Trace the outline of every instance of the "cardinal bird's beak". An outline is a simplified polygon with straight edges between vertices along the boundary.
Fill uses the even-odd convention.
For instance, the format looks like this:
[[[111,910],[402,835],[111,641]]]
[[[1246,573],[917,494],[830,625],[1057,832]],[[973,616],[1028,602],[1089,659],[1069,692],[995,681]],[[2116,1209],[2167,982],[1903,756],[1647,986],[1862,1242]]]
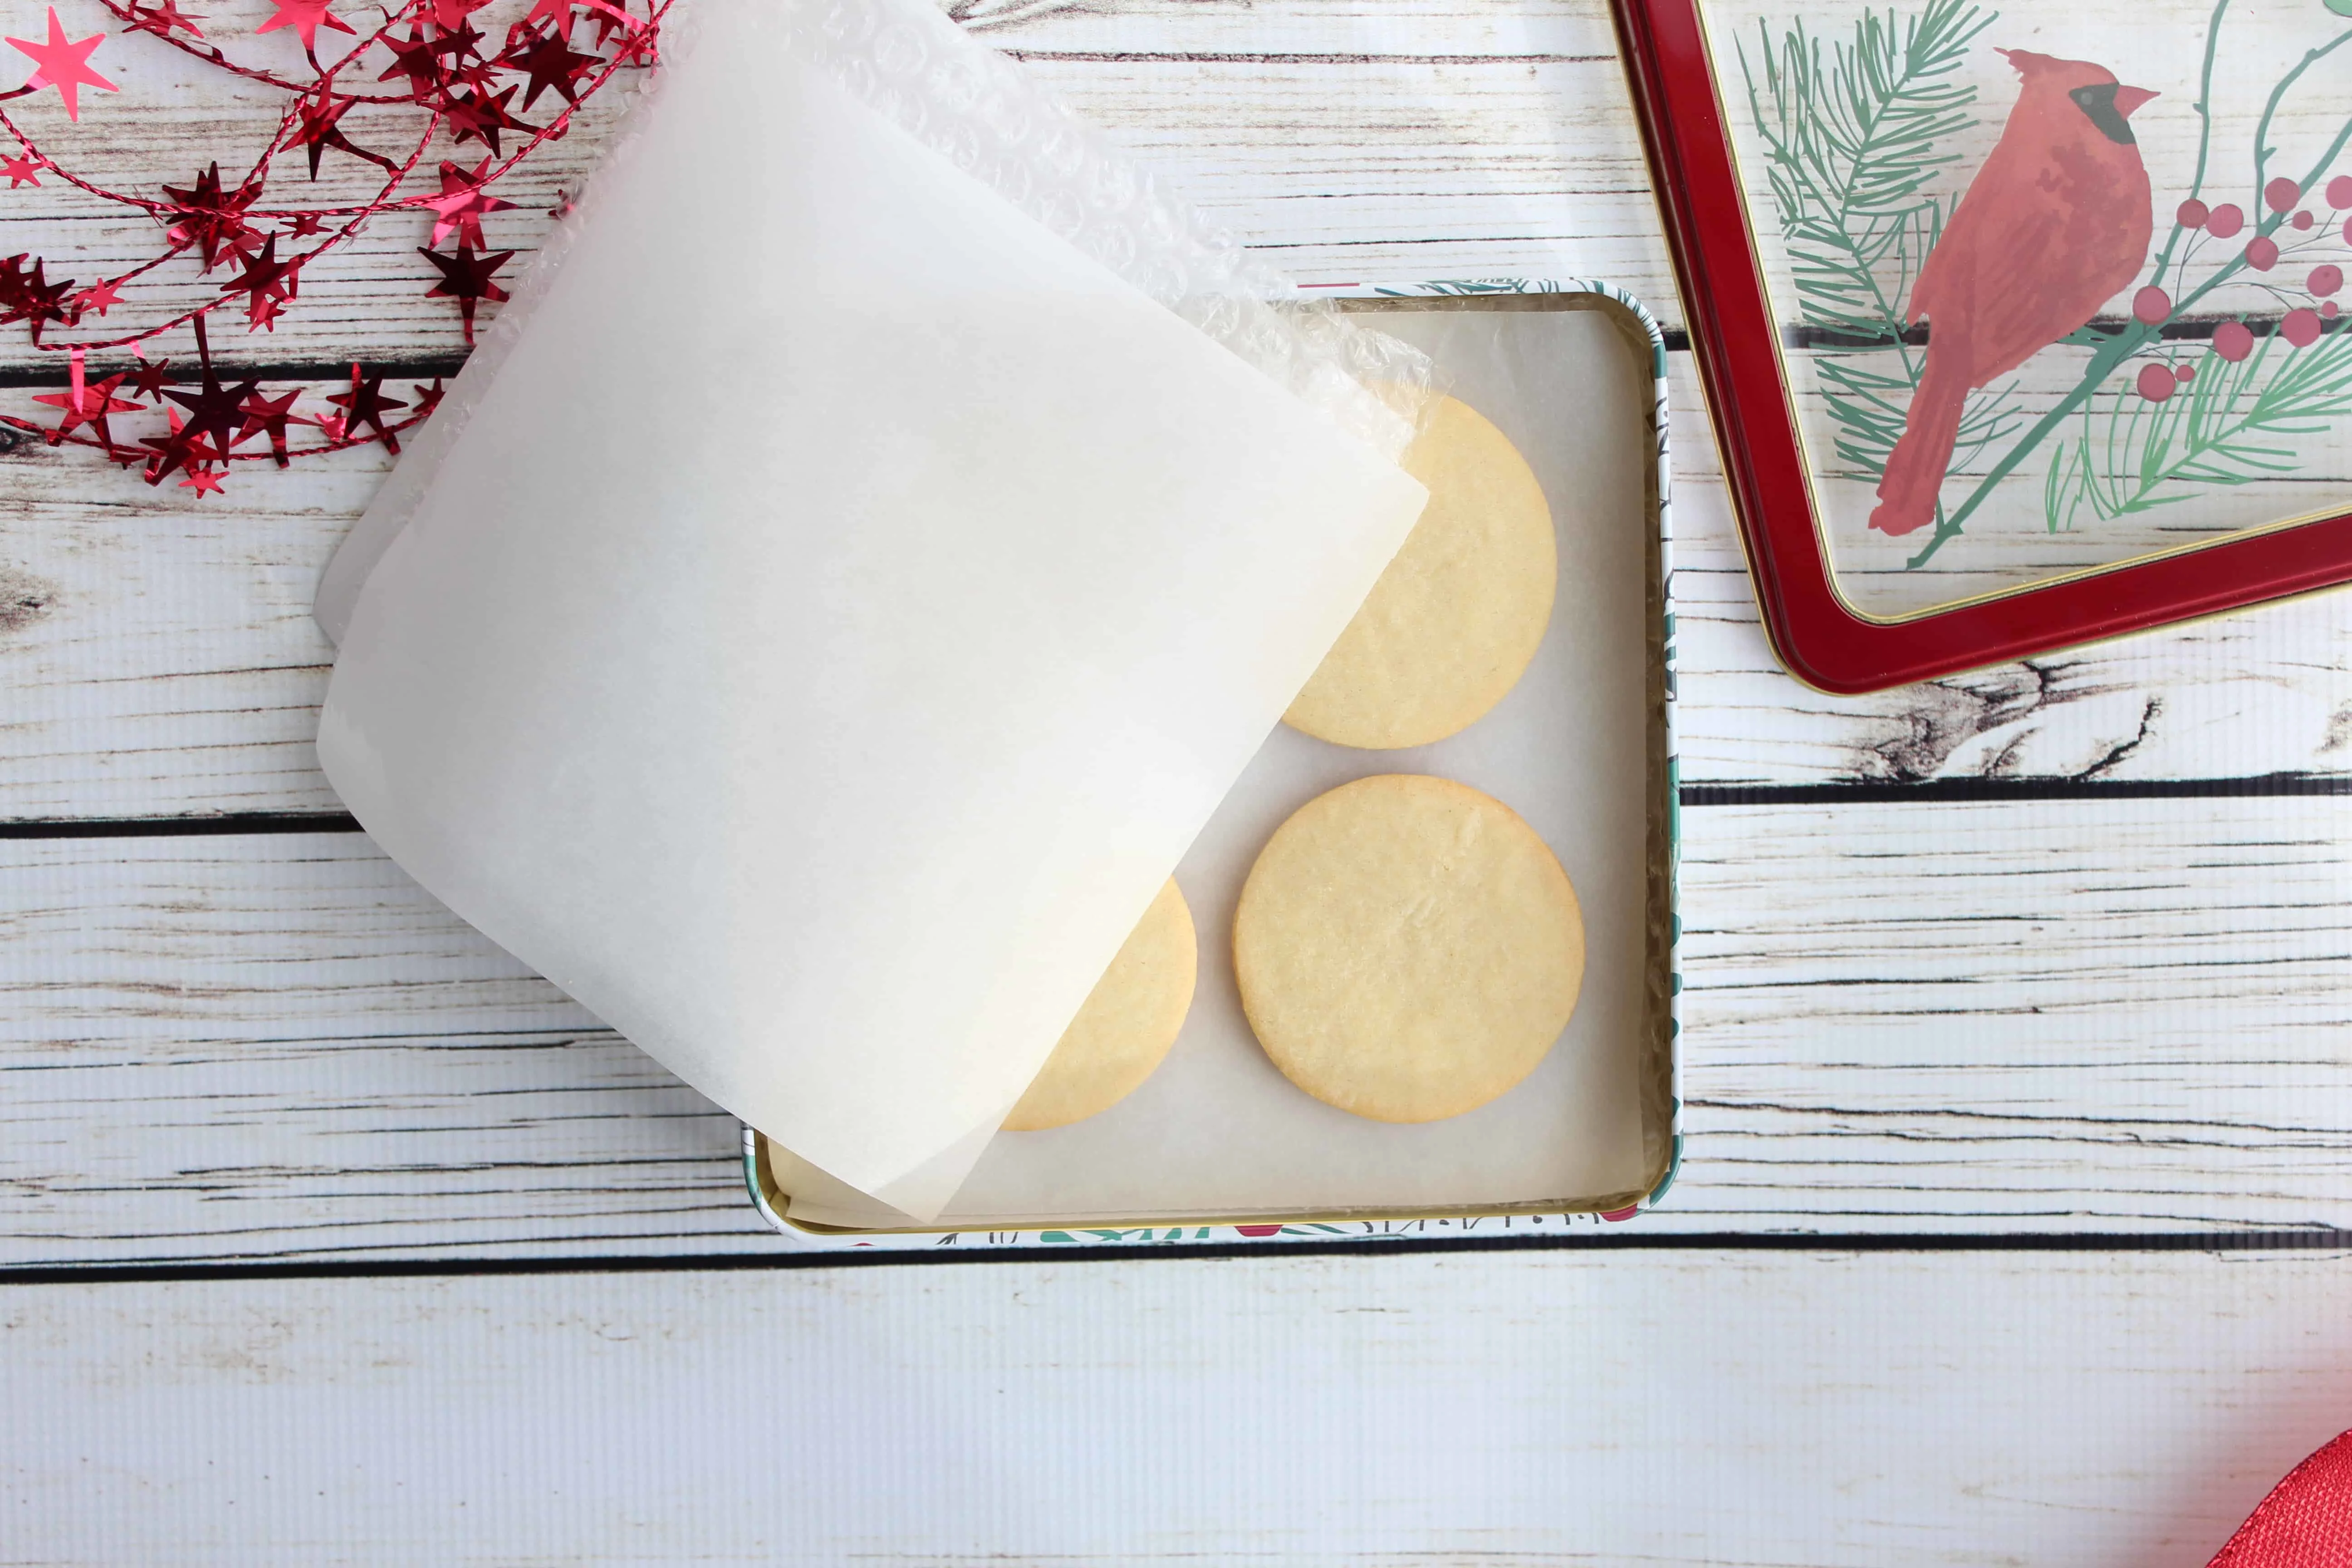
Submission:
[[[2116,111],[2127,119],[2137,109],[2161,95],[2155,90],[2131,86],[2119,86],[2116,90],[2113,101]]]

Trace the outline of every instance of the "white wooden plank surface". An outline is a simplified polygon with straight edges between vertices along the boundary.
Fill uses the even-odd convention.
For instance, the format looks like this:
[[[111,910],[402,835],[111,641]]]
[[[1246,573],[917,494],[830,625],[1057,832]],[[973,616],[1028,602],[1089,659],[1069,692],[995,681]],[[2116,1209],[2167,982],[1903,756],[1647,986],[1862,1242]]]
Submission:
[[[315,576],[384,469],[382,456],[353,452],[310,468],[236,475],[232,506],[189,502],[183,493],[27,440],[0,458],[9,479],[0,496],[0,819],[55,820],[339,809],[310,746],[331,650],[307,616]],[[2352,600],[2336,595],[1863,699],[1811,692],[1779,669],[1761,634],[1695,390],[1684,375],[1677,502],[1685,779],[1694,783],[1795,784],[1982,776],[2168,779],[2352,771]]]
[[[2341,1308],[2352,1261],[2341,1257],[1661,1255],[1623,1253],[796,1272],[36,1286],[0,1290],[2,1563],[50,1565],[458,1563],[1121,1563],[1867,1565],[2195,1568],[2292,1465],[2352,1419],[2352,1323]]]
[[[1124,0],[1044,16],[991,33],[1224,219],[1312,278],[1600,272],[1638,289],[1671,321],[1673,296],[1601,0],[1221,3]],[[301,613],[315,574],[383,466],[368,455],[286,474],[240,472],[226,501],[153,490],[82,455],[21,443],[0,458],[0,818],[50,819],[335,809],[308,744],[329,650]],[[1780,674],[1759,635],[1687,356],[1677,356],[1685,776],[1696,782],[1794,783],[1960,776],[2165,778],[2345,770],[2352,759],[2352,615],[2340,596],[1862,700],[1826,699]],[[443,353],[456,347],[449,323],[390,282],[413,258],[392,219],[384,234],[320,279],[279,332],[233,348],[283,359]],[[141,156],[215,144],[258,108],[202,95],[193,80]],[[49,187],[12,193],[0,237],[10,246],[68,231],[89,246],[87,222]],[[593,152],[593,129],[570,138],[545,172],[551,191]],[[502,214],[507,243],[531,245],[543,214]]]
[[[2352,816],[2334,799],[2241,799],[1714,808],[1685,814],[1686,1169],[1665,1208],[1635,1223],[1667,1232],[2093,1232],[2352,1226]],[[741,1195],[730,1121],[440,909],[354,834],[0,842],[0,1265],[245,1258],[436,1257],[771,1249]]]

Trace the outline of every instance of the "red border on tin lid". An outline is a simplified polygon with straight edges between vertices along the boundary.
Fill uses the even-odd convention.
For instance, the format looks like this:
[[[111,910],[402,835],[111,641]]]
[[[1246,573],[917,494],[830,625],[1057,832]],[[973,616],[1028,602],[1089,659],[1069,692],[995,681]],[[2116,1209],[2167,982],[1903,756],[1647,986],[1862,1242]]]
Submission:
[[[2352,511],[2250,534],[1894,622],[1860,616],[1837,595],[1780,363],[1756,240],[1750,232],[1697,0],[1612,0],[1685,311],[1764,625],[1777,655],[1797,678],[1831,693],[1864,693],[2352,582]]]

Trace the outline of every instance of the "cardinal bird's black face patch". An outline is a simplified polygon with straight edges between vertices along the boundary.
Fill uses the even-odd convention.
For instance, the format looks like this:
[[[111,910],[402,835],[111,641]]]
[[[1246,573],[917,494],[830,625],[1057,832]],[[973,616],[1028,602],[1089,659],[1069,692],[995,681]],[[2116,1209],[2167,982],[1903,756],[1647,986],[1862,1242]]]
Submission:
[[[2136,144],[2136,137],[2126,118],[2116,110],[2116,102],[2119,84],[2108,83],[2075,89],[2068,95],[2084,112],[2097,129],[2111,142],[2126,145]]]

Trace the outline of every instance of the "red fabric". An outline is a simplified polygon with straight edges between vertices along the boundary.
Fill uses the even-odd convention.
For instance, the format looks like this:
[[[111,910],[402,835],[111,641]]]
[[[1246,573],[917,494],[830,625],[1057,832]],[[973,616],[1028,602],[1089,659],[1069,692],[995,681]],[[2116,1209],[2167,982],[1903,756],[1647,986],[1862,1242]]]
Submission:
[[[2352,1431],[2343,1434],[2299,1465],[2269,1495],[2211,1562],[2208,1568],[2352,1568]]]

